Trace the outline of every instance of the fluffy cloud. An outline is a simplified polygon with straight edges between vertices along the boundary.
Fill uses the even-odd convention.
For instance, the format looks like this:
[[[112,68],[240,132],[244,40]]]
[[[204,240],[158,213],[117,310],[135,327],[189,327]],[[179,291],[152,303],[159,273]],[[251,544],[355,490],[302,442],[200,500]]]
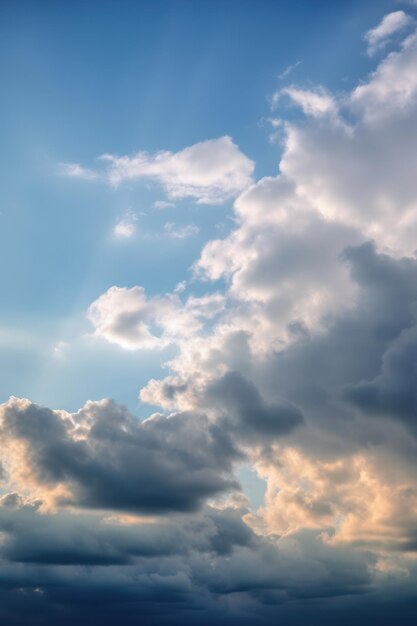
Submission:
[[[170,363],[174,374],[163,381],[152,381],[141,391],[141,398],[169,407],[206,405],[228,415],[227,428],[239,414],[239,435],[260,475],[267,483],[266,501],[260,512],[247,518],[259,531],[293,535],[308,528],[326,533],[330,546],[345,544],[377,554],[376,572],[388,572],[395,577],[411,571],[416,514],[415,485],[415,444],[407,429],[415,434],[414,351],[417,262],[412,254],[415,246],[414,124],[416,113],[412,76],[416,63],[414,34],[405,41],[400,51],[389,55],[366,82],[338,100],[322,92],[293,91],[294,101],[310,119],[305,124],[287,123],[279,176],[261,179],[238,197],[234,205],[237,226],[226,239],[208,242],[194,268],[197,274],[209,280],[226,279],[230,306],[209,335],[182,346],[181,354]],[[302,416],[278,442],[267,441],[274,429],[284,428],[278,407],[293,405]],[[256,415],[257,437],[243,435],[251,430],[250,415]],[[267,415],[277,415],[272,426]],[[259,392],[262,402],[254,401]],[[265,439],[258,434],[264,428]]]
[[[223,310],[224,300],[222,295],[217,293],[201,297],[189,297],[184,304],[176,294],[169,294],[165,296],[147,298],[144,288],[137,286],[132,288],[111,287],[107,292],[102,295],[89,307],[88,316],[95,328],[95,335],[106,339],[121,346],[126,349],[142,349],[163,348],[193,334],[202,329],[204,322],[217,316]]]
[[[297,105],[302,109],[305,114],[316,118],[320,118],[325,116],[336,117],[338,110],[336,102],[334,98],[322,88],[320,88],[315,91],[310,91],[297,88],[293,86],[282,89],[282,90],[274,94],[272,101],[274,105],[277,105],[282,95],[286,95]]]
[[[175,153],[168,151],[163,151],[152,154],[142,151],[133,156],[121,156],[106,154],[99,158],[109,165],[103,175],[96,171],[88,170],[77,164],[62,164],[62,173],[69,176],[88,179],[102,177],[110,184],[116,187],[126,181],[145,179],[153,180],[160,184],[170,199],[193,198],[200,204],[217,204],[236,196],[252,182],[254,163],[240,151],[229,136],[224,136],[217,139],[200,142]]]
[[[377,26],[366,33],[365,38],[368,44],[368,54],[371,56],[386,45],[390,37],[402,30],[409,25],[412,20],[404,11],[400,10],[385,15]]]
[[[400,51],[389,54],[380,64],[368,82],[360,85],[354,89],[351,95],[351,103],[354,111],[357,111],[364,121],[373,131],[375,127],[384,131],[385,137],[393,134],[392,130],[399,131],[404,130],[404,124],[411,128],[415,113],[417,87],[416,64],[417,34],[414,32],[403,41]],[[407,138],[402,134],[398,134],[397,139],[398,144]],[[381,124],[388,125],[384,128],[380,128]],[[402,120],[403,124],[397,124]]]
[[[116,237],[121,238],[131,238],[135,234],[136,230],[136,225],[137,217],[133,212],[128,211],[124,217],[115,224],[113,231]]]
[[[235,209],[241,224],[226,240],[211,241],[206,245],[196,266],[196,271],[213,280],[225,277],[230,281],[229,295],[246,306],[240,317],[246,318],[239,321],[240,327],[252,333],[256,324],[258,348],[285,343],[291,336],[296,324],[300,328],[310,329],[319,327],[324,317],[352,304],[355,294],[355,286],[350,278],[348,269],[340,253],[348,244],[361,241],[361,235],[352,228],[327,221],[313,211],[310,204],[300,202],[293,185],[282,177],[263,179],[238,198]]]
[[[366,236],[375,239],[381,247],[388,247],[396,253],[413,253],[415,246],[416,189],[415,184],[415,145],[417,77],[416,71],[417,45],[416,35],[412,34],[405,41],[400,51],[387,56],[367,82],[360,85],[342,99],[341,105],[348,113],[349,123],[322,122],[313,120],[307,125],[288,125],[283,157],[280,164],[281,172],[295,185],[297,196],[303,199],[326,219],[357,228]]]

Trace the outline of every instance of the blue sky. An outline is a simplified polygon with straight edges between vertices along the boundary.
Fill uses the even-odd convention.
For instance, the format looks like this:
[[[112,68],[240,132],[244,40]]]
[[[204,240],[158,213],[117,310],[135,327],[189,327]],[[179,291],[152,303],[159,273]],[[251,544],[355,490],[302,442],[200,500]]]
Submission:
[[[362,46],[363,33],[378,20],[389,2],[308,2],[160,1],[150,2],[2,2],[0,36],[2,88],[1,115],[7,122],[2,134],[1,163],[5,175],[0,197],[2,233],[0,272],[4,296],[1,313],[3,369],[0,394],[3,401],[11,394],[31,397],[40,402],[74,410],[86,400],[109,395],[137,410],[137,388],[159,369],[160,357],[144,353],[137,357],[110,350],[103,366],[103,346],[80,344],[69,359],[53,357],[54,344],[71,342],[90,329],[84,315],[88,305],[111,285],[142,285],[152,294],[171,290],[186,277],[204,242],[231,228],[231,201],[207,208],[185,199],[162,211],[154,210],[153,202],[166,199],[163,191],[140,182],[113,190],[93,182],[69,180],[59,175],[58,163],[75,162],[94,167],[98,154],[131,154],[139,151],[178,150],[203,140],[230,135],[244,154],[256,162],[255,177],[276,174],[281,146],[268,141],[271,94],[278,88],[294,80],[303,85],[320,83],[335,91],[348,88],[369,70],[371,63]],[[139,235],[128,241],[116,241],[112,234],[113,227],[129,210],[137,214]],[[166,222],[198,226],[199,234],[185,239],[157,238]],[[286,114],[290,119],[300,114],[288,105]],[[284,78],[278,78],[288,67],[300,63]],[[75,377],[82,384],[68,385]]]

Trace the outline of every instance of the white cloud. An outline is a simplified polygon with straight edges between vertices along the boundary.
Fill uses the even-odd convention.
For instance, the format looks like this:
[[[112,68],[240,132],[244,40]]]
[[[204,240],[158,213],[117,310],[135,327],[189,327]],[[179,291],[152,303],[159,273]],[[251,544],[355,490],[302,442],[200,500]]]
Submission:
[[[106,339],[112,343],[115,343],[126,349],[148,349],[165,347],[168,343],[161,337],[162,331],[159,323],[161,315],[172,309],[172,301],[168,298],[147,298],[143,287],[124,288],[112,287],[89,306],[88,317],[95,327],[95,335]]]
[[[93,180],[99,178],[99,173],[93,170],[85,168],[78,164],[74,163],[60,163],[59,166],[61,175],[62,175],[74,178],[78,178],[86,180]]]
[[[385,123],[391,119],[400,118],[412,112],[416,104],[417,88],[417,68],[416,64],[417,54],[417,36],[415,32],[403,42],[400,52],[389,54],[380,64],[370,80],[358,86],[351,94],[351,105],[354,111],[361,116],[366,123],[371,124]]]
[[[282,95],[286,95],[298,106],[302,109],[305,115],[317,118],[328,116],[336,117],[338,112],[337,104],[334,98],[321,87],[314,91],[300,89],[293,86],[282,89],[273,96],[273,104],[277,104]]]
[[[241,194],[234,203],[236,226],[226,238],[207,242],[195,267],[196,274],[210,280],[225,279],[228,307],[208,336],[196,336],[181,346],[181,353],[170,365],[181,380],[192,380],[189,386],[198,389],[202,379],[208,379],[232,368],[253,373],[254,365],[274,351],[279,353],[305,336],[325,335],[330,320],[349,313],[357,304],[357,286],[352,277],[352,268],[341,259],[346,246],[359,244],[369,237],[375,238],[380,250],[392,249],[397,254],[414,252],[417,240],[416,165],[417,99],[405,92],[406,107],[394,94],[402,92],[399,86],[417,68],[417,56],[413,35],[398,53],[390,54],[364,83],[339,100],[331,95],[317,107],[319,111],[338,112],[341,121],[335,124],[333,114],[313,115],[303,124],[287,124],[279,175],[262,179]],[[370,94],[364,107],[365,95],[381,89],[385,96],[372,107]],[[192,406],[192,393],[188,392],[175,400],[183,406]],[[348,113],[349,128],[343,119],[344,111]],[[359,107],[358,91],[364,99]],[[385,117],[377,122],[382,108]]]
[[[253,162],[241,153],[230,137],[225,136],[218,139],[203,141],[176,153],[164,151],[153,154],[145,152],[140,152],[131,157],[127,156],[103,155],[100,159],[110,164],[106,174],[110,184],[116,186],[126,181],[144,178],[152,179],[161,184],[170,198],[175,199],[190,197],[196,199],[198,203],[207,204],[216,204],[236,195],[250,184],[254,166]]]
[[[114,229],[114,233],[117,237],[128,238],[132,237],[136,230],[135,224],[127,220],[123,219],[115,225]]]
[[[136,230],[136,222],[138,218],[136,214],[132,210],[128,210],[123,218],[116,223],[113,230],[115,236],[119,238],[131,238],[135,234]]]
[[[206,321],[215,318],[223,309],[225,298],[218,293],[200,297],[190,297],[183,303],[175,293],[162,296],[147,297],[143,287],[123,288],[113,286],[91,304],[88,310],[88,317],[95,328],[95,336],[103,338],[128,350],[145,349],[162,349],[172,343],[176,343],[201,331]]]
[[[366,33],[365,38],[368,44],[368,54],[371,56],[386,45],[391,37],[395,34],[411,24],[412,18],[403,11],[399,10],[385,15],[381,21],[377,26]]]
[[[225,279],[227,308],[218,318],[209,335],[187,335],[188,341],[181,344],[181,354],[171,365],[182,376],[192,375],[196,368],[209,377],[231,366],[235,358],[229,344],[242,355],[247,349],[252,355],[262,355],[273,349],[282,349],[304,333],[323,333],[330,319],[355,306],[356,288],[348,267],[341,259],[342,249],[373,237],[381,248],[392,247],[398,252],[412,252],[416,246],[416,234],[415,137],[417,106],[412,94],[412,81],[408,81],[409,94],[399,87],[417,66],[415,35],[407,39],[401,51],[389,55],[364,83],[340,99],[321,89],[307,91],[291,86],[286,92],[310,117],[304,124],[285,123],[285,135],[279,176],[262,179],[244,191],[237,199],[234,206],[237,225],[226,238],[208,242],[195,266],[197,275],[209,280]],[[176,321],[180,307],[171,296],[163,296],[158,306],[170,313],[153,313],[151,323],[145,312],[145,328],[153,338],[144,340],[137,331],[127,341],[130,347],[141,346],[148,341],[156,348],[184,335],[185,323],[180,332],[167,331],[166,321],[170,315]],[[100,321],[96,326],[96,333],[115,338]],[[166,231],[184,237],[189,230],[180,231],[169,222]],[[371,114],[380,115],[385,103],[383,127]],[[407,108],[394,97],[397,92],[407,101]],[[373,104],[372,98],[383,92],[383,101]],[[343,120],[344,111],[348,112],[350,127]],[[119,322],[124,316],[123,305],[117,314]],[[402,114],[401,127],[397,127],[399,110]],[[122,333],[117,332],[117,342],[123,343]],[[154,323],[160,323],[159,331],[151,330]]]
[[[415,33],[407,39],[399,52],[389,54],[366,81],[344,97],[344,104],[350,118],[350,129],[343,125],[310,123],[304,126],[287,124],[287,136],[280,166],[282,173],[295,184],[297,196],[303,199],[328,220],[334,220],[360,229],[365,236],[375,239],[380,247],[388,247],[398,254],[413,254],[416,247],[417,225],[417,186],[415,174],[417,164],[415,148],[417,121],[417,39]]]
[[[115,188],[123,182],[144,179],[153,180],[161,185],[170,199],[194,198],[199,204],[219,204],[237,195],[251,184],[254,167],[254,163],[242,153],[229,136],[224,136],[217,139],[202,141],[177,152],[162,151],[151,154],[143,150],[132,156],[123,156],[104,154],[98,158],[108,165],[104,173],[84,168],[78,164],[61,164],[61,174],[88,180],[103,178]],[[174,206],[172,202],[156,201],[153,206],[160,209]]]

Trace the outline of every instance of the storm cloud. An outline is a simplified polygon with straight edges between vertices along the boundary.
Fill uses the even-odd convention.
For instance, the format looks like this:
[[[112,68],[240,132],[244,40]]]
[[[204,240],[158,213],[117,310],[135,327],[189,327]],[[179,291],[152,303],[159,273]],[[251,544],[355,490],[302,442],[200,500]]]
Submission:
[[[71,415],[42,408],[22,400],[13,399],[2,407],[0,422],[2,439],[6,445],[5,457],[11,480],[49,490],[52,499],[62,504],[76,504],[86,507],[143,512],[183,511],[195,509],[206,498],[237,485],[231,474],[231,463],[237,453],[227,435],[203,416],[184,414],[169,418],[157,414],[142,423],[132,416],[123,408],[110,401],[90,402],[76,414]]]

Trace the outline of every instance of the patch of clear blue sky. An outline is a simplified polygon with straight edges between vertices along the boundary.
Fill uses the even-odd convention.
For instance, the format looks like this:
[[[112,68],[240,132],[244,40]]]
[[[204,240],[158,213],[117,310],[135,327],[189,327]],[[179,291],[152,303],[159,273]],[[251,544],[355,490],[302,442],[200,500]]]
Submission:
[[[143,285],[149,293],[165,292],[185,277],[205,240],[218,236],[217,223],[230,224],[230,203],[210,208],[185,201],[166,211],[152,211],[152,202],[165,197],[161,190],[140,184],[122,186],[116,191],[97,183],[59,177],[58,162],[78,162],[91,167],[101,153],[130,154],[140,150],[177,150],[202,140],[230,134],[243,152],[256,162],[256,177],[276,173],[280,147],[268,143],[269,128],[260,126],[260,119],[270,116],[268,97],[280,86],[292,82],[305,86],[320,83],[333,90],[344,90],[373,69],[361,42],[364,32],[377,23],[385,13],[402,5],[386,0],[159,0],[37,1],[1,0],[0,9],[1,146],[0,165],[3,176],[0,191],[0,367],[0,401],[12,394],[25,395],[38,402],[74,410],[89,398],[111,396],[137,410],[137,391],[150,377],[159,375],[161,354],[131,353],[79,339],[90,329],[84,318],[87,305],[113,284],[124,286]],[[112,227],[128,208],[144,213],[137,223],[139,234],[131,240],[117,243],[111,236]],[[156,239],[148,234],[160,233],[165,221],[198,224],[201,234],[186,240]],[[51,352],[55,341],[69,341],[68,352],[58,360]],[[301,64],[282,82],[277,77],[285,68],[301,60]]]

